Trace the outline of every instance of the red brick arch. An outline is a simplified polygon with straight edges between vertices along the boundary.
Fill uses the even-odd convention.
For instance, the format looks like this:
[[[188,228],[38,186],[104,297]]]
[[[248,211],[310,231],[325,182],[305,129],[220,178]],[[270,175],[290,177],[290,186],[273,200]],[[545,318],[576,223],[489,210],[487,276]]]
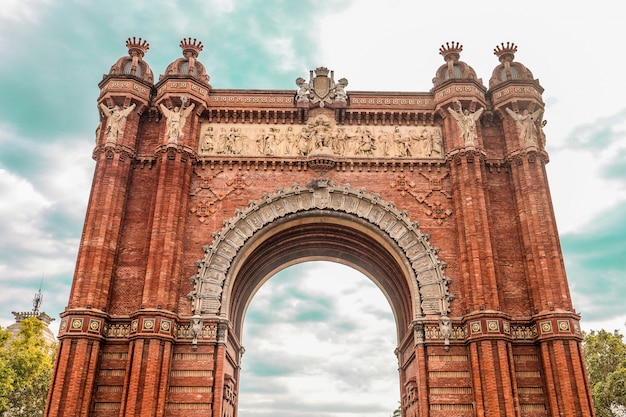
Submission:
[[[208,318],[217,316],[230,321],[236,334],[240,335],[245,310],[251,299],[261,285],[275,273],[286,266],[309,260],[331,260],[351,266],[369,276],[381,289],[389,301],[396,319],[400,339],[414,319],[426,316],[436,317],[448,314],[450,298],[447,288],[448,281],[443,272],[446,265],[438,260],[437,250],[430,245],[429,237],[421,232],[417,224],[410,221],[405,213],[396,209],[393,204],[380,200],[378,195],[367,193],[364,189],[354,190],[348,186],[338,187],[324,180],[317,180],[305,187],[297,186],[265,195],[263,199],[251,202],[246,209],[237,213],[214,238],[213,243],[205,248],[205,257],[198,262],[198,273],[192,278],[196,287],[189,297],[192,301],[194,313]]]

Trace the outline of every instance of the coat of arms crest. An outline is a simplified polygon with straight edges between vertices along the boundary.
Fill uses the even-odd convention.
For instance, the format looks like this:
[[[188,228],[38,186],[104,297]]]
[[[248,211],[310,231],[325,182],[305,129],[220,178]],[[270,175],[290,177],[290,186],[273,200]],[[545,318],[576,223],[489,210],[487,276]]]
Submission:
[[[345,89],[348,83],[347,79],[343,78],[336,82],[334,80],[334,72],[325,67],[320,67],[310,71],[308,84],[305,79],[301,77],[296,79],[296,84],[300,88],[296,95],[296,102],[309,102],[315,104],[319,103],[320,107],[324,107],[325,103],[329,104],[339,102],[344,104],[347,100],[347,96]]]

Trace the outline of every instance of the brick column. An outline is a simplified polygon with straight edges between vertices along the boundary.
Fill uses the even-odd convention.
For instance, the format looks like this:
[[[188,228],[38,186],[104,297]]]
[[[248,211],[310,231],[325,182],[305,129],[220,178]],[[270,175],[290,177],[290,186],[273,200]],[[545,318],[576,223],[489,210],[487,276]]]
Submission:
[[[516,205],[520,224],[526,271],[534,314],[532,318],[538,329],[539,337],[538,341],[548,397],[549,416],[562,416],[575,415],[582,410],[582,416],[592,416],[593,410],[590,391],[586,380],[581,345],[582,336],[571,328],[577,326],[579,317],[573,312],[559,240],[545,170],[547,155],[542,151],[531,147],[523,150],[517,150],[510,155],[512,181],[514,185]]]
[[[494,238],[490,218],[492,214],[488,192],[488,180],[485,165],[487,154],[483,147],[482,128],[479,117],[486,105],[471,102],[459,109],[460,101],[455,101],[456,107],[445,106],[445,113],[464,113],[466,117],[473,117],[476,122],[476,130],[473,140],[468,140],[457,117],[447,117],[444,121],[444,134],[447,146],[446,156],[450,170],[456,223],[458,238],[459,272],[464,290],[465,318],[470,326],[478,324],[480,328],[471,333],[467,341],[476,416],[517,416],[512,392],[516,388],[511,365],[510,340],[499,330],[488,334],[486,327],[489,323],[497,323],[500,330],[503,318],[498,291]]]
[[[63,314],[62,327],[59,337],[61,350],[57,360],[54,377],[49,394],[50,401],[46,411],[46,417],[62,416],[65,410],[74,410],[82,415],[88,415],[93,393],[103,329],[108,318],[107,314],[112,277],[122,229],[122,216],[126,207],[129,179],[131,175],[141,115],[148,102],[150,87],[137,80],[130,81],[125,78],[108,77],[100,84],[101,92],[98,105],[102,112],[102,122],[97,132],[97,144],[93,154],[96,164],[93,183],[89,200],[68,306]]]
[[[90,310],[74,310],[62,314],[62,318],[59,336],[59,344],[53,377],[44,416],[49,417],[59,417],[79,415],[90,415],[95,380],[98,368],[98,363],[105,318],[104,314]]]

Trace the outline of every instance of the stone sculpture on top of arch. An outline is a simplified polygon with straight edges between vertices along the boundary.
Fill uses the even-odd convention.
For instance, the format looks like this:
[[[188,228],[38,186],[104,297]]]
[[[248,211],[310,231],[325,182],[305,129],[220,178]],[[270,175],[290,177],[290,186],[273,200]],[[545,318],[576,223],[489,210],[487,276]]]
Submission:
[[[213,243],[204,247],[205,253],[203,259],[197,261],[198,273],[190,278],[195,288],[187,296],[192,303],[192,310],[195,315],[207,316],[226,315],[221,309],[223,304],[222,293],[226,282],[234,279],[228,275],[231,264],[246,241],[272,222],[288,215],[315,210],[322,210],[339,213],[345,213],[364,219],[387,235],[404,255],[414,277],[412,284],[415,294],[419,294],[419,300],[414,301],[416,318],[427,316],[447,316],[453,296],[448,293],[449,278],[444,275],[445,264],[438,259],[438,250],[430,245],[429,236],[421,232],[418,224],[410,221],[406,213],[397,209],[393,203],[384,201],[376,194],[369,193],[362,189],[354,190],[348,185],[340,187],[325,179],[317,179],[305,187],[297,184],[287,190],[280,189],[272,194],[265,193],[260,200],[250,201],[248,207],[242,210],[237,210],[235,216],[225,222],[222,230],[213,234]]]

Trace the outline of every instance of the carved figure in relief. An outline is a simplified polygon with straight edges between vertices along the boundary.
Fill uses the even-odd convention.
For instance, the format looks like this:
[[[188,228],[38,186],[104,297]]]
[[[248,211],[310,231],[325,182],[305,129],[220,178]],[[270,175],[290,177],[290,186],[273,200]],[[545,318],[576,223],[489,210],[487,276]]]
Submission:
[[[355,154],[358,155],[371,155],[376,148],[374,142],[374,137],[368,129],[364,128],[360,133],[360,134],[357,138],[358,142]]]
[[[532,113],[527,109],[520,114],[515,112],[509,108],[506,108],[507,113],[516,121],[519,133],[523,141],[525,146],[537,146],[537,122],[541,112],[541,108]]]
[[[482,108],[472,113],[467,109],[463,109],[461,103],[457,99],[456,103],[458,107],[458,111],[451,107],[447,107],[449,112],[456,120],[461,131],[461,137],[465,146],[474,146],[474,141],[476,137],[476,123],[485,108]]]
[[[422,151],[421,155],[426,156],[430,156],[432,152],[433,142],[433,140],[432,135],[429,134],[426,128],[423,128],[423,129],[418,138],[421,141],[421,145]]]
[[[100,107],[107,117],[107,121],[105,133],[105,139],[106,143],[111,143],[115,144],[120,134],[123,130],[128,116],[136,106],[135,102],[128,107],[123,109],[116,105],[112,108],[108,108],[102,103],[100,103]]]
[[[229,132],[227,137],[225,151],[226,154],[234,154],[238,155],[242,153],[243,149],[243,139],[241,135],[241,129],[239,128],[232,127]]]
[[[277,151],[277,155],[291,155],[295,153],[294,151],[296,136],[293,130],[293,126],[289,126],[286,131],[281,137]]]
[[[202,153],[203,152],[208,153],[213,151],[215,147],[214,140],[213,131],[213,127],[209,126],[204,133],[200,148]]]
[[[396,126],[394,131],[393,138],[396,148],[396,156],[402,157],[411,156],[410,146],[410,140],[408,136],[403,136],[398,126]]]
[[[159,106],[166,119],[167,128],[166,135],[168,139],[168,143],[172,143],[176,144],[182,135],[182,130],[185,124],[187,118],[195,106],[195,102],[185,108],[186,100],[183,100],[182,108],[177,106],[172,110],[168,109],[162,102]]]
[[[221,128],[218,137],[216,149],[215,149],[217,154],[224,154],[226,153],[228,138],[228,134],[225,128]]]
[[[348,138],[345,128],[341,127],[337,127],[337,134],[333,143],[333,150],[335,154],[340,155],[346,155],[346,146]]]
[[[296,94],[296,101],[299,102],[308,102],[309,100],[308,94],[309,92],[309,83],[307,83],[305,79],[299,76],[296,80],[296,84],[299,88],[298,92]]]
[[[419,156],[423,155],[423,139],[416,129],[410,129],[408,137],[408,142],[409,152],[411,156]]]
[[[263,128],[257,139],[257,144],[258,150],[261,155],[271,156],[276,155],[276,147],[278,140],[278,134],[280,130],[276,128],[270,128],[268,133]]]
[[[391,155],[389,153],[391,149],[391,144],[389,139],[389,135],[385,130],[381,131],[377,139],[377,143],[378,143],[377,147],[376,147],[380,156],[387,156]]]
[[[429,155],[435,157],[439,157],[443,156],[443,139],[441,133],[439,129],[435,129],[431,135],[431,151]]]
[[[334,125],[334,121],[324,116],[319,116],[304,126],[288,126],[283,129],[277,127],[264,125],[222,125],[204,124],[200,129],[202,133],[198,146],[200,154],[209,155],[289,156],[305,156],[315,152],[334,155],[361,157],[443,157],[443,145],[441,128],[433,126],[409,127],[398,126],[388,127]]]

